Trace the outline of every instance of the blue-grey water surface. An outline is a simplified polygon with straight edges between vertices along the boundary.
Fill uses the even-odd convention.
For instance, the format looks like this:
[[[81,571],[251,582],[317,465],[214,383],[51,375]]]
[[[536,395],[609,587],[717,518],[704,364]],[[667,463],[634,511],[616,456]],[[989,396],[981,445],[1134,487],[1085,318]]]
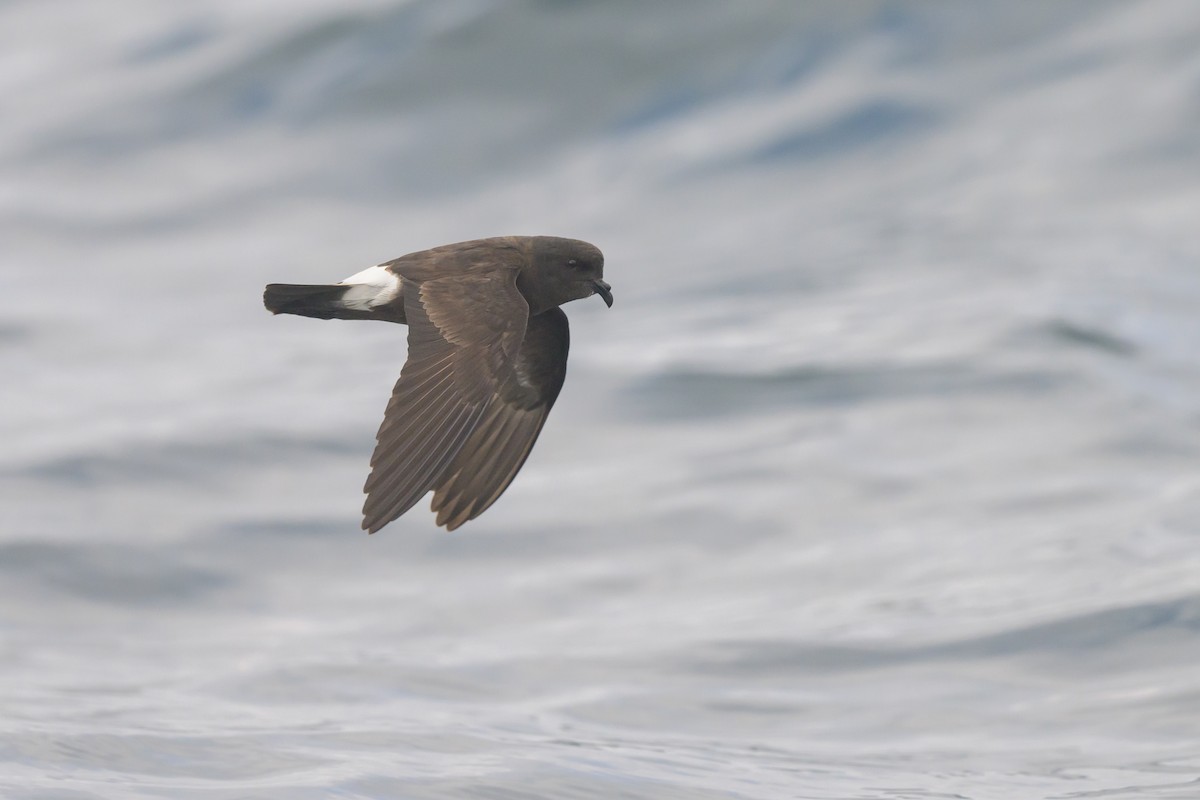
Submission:
[[[6,800],[330,798],[807,798],[1200,798],[1200,11],[1192,0],[1016,2],[577,2],[474,0],[114,0],[13,0],[0,5],[0,791]],[[423,505],[372,538],[358,531],[361,486],[385,400],[404,360],[404,328],[267,315],[259,300],[266,281],[333,282],[387,258],[449,241],[510,233],[572,235],[602,246],[617,304],[572,303],[573,347],[567,384],[532,459],[497,506],[453,535],[437,530]]]

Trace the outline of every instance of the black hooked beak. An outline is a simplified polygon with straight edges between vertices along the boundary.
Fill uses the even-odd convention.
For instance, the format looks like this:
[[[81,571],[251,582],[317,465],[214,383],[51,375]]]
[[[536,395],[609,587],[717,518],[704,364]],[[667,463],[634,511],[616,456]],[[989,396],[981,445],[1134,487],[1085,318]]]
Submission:
[[[607,306],[611,308],[613,304],[613,298],[610,285],[607,282],[597,279],[592,282],[596,293],[603,299]]]

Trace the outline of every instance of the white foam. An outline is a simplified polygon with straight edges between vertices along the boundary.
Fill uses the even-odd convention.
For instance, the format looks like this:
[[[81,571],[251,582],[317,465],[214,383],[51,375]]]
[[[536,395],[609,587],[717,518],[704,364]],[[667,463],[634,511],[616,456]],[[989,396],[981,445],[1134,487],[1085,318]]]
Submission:
[[[371,266],[343,280],[340,284],[353,287],[342,296],[342,303],[348,308],[359,310],[367,310],[390,302],[396,298],[401,289],[401,278],[383,266]]]

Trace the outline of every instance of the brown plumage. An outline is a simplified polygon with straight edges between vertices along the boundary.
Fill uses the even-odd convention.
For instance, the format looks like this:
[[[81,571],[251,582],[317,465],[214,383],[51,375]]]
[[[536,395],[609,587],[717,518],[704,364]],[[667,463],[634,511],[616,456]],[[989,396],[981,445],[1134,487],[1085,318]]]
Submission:
[[[330,286],[267,285],[263,301],[269,311],[324,318],[373,319],[408,324],[408,357],[384,414],[366,483],[363,528],[373,533],[408,510],[431,490],[438,524],[450,531],[481,514],[504,492],[526,460],[560,391],[565,376],[569,337],[567,318],[558,305],[598,293],[611,306],[611,289],[603,280],[603,255],[592,245],[572,238],[515,236],[468,241],[405,255]]]

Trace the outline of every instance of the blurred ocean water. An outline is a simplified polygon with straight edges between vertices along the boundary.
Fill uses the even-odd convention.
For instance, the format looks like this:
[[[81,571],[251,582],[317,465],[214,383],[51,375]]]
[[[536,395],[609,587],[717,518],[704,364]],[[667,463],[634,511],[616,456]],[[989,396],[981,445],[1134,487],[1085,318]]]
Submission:
[[[109,2],[15,0],[0,5],[0,438],[0,796],[17,800],[108,798],[1197,798],[1200,787],[1200,12],[1190,0],[935,3],[495,0]],[[539,444],[512,489],[483,518],[447,535],[419,508],[371,538],[358,531],[360,491],[381,410],[405,356],[403,328],[269,316],[259,302],[266,281],[331,282],[392,256],[450,241],[514,232],[585,238],[603,247],[617,304],[575,303],[569,380]]]

